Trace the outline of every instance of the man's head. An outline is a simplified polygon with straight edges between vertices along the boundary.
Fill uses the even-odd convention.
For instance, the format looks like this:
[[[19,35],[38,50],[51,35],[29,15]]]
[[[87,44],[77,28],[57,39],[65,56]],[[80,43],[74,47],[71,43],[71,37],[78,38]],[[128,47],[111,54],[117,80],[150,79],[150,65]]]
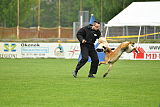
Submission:
[[[93,24],[92,29],[95,30],[99,30],[100,28],[100,22],[96,21],[94,21]]]

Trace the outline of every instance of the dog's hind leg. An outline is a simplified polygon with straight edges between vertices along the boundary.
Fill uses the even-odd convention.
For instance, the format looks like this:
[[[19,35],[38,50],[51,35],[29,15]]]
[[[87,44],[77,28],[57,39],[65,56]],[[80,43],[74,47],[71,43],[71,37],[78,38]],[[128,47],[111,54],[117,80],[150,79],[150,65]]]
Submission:
[[[108,64],[108,62],[104,61],[101,62],[97,65],[100,66],[102,64]]]
[[[100,66],[102,64],[108,64],[109,58],[107,57],[106,56],[105,61],[100,62],[99,65]]]
[[[107,71],[103,76],[103,77],[107,77],[106,76],[110,71],[111,69],[113,64],[110,63]]]

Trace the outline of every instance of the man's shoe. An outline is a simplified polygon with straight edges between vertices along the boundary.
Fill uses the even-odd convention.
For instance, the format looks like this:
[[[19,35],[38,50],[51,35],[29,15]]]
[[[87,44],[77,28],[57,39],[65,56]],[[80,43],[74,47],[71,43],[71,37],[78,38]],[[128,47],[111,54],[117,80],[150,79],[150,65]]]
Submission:
[[[96,78],[92,75],[94,74],[90,74],[89,73],[88,78]]]
[[[75,71],[73,72],[72,73],[73,77],[76,78],[77,78],[77,72]]]

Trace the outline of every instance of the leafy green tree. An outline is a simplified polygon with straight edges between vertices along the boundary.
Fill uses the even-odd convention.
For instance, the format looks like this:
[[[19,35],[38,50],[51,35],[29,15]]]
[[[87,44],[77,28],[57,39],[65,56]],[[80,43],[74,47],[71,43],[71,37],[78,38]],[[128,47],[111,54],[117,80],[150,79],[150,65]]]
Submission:
[[[39,0],[41,1],[40,16],[40,26],[43,27],[58,27],[59,25],[59,19],[60,21],[60,25],[63,27],[72,27],[73,22],[77,22],[79,18],[80,2],[80,0],[60,0],[61,1],[60,10],[60,18],[59,15],[59,0]],[[156,1],[154,0],[81,0],[82,2],[82,10],[85,11],[89,11],[89,17],[91,13],[95,15],[96,20],[101,21],[106,23],[125,8],[133,2],[144,1]],[[38,25],[38,0],[19,0],[20,4],[20,8],[19,25],[23,27],[37,27]],[[17,0],[1,0],[0,3],[0,26],[7,27],[16,27],[17,25]]]

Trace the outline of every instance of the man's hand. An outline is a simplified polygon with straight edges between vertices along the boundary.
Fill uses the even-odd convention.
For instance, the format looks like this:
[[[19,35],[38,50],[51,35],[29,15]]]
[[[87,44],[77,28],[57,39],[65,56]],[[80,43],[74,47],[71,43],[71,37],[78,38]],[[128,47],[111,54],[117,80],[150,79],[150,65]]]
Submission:
[[[87,42],[87,41],[83,39],[82,42],[83,44]]]

